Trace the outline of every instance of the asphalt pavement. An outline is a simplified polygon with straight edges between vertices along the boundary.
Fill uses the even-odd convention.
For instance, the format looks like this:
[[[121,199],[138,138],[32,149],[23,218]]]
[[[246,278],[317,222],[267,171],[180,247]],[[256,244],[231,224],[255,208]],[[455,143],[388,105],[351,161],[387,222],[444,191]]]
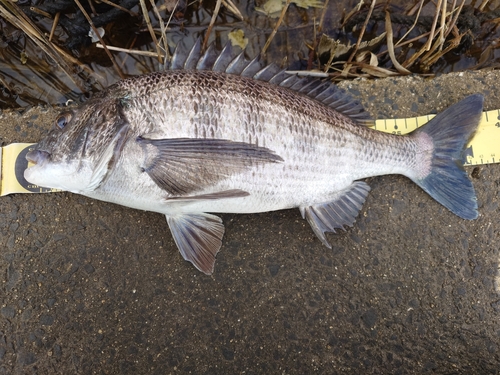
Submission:
[[[386,176],[367,179],[372,189],[353,229],[327,236],[334,248],[325,248],[296,210],[247,215],[222,214],[227,229],[213,276],[205,276],[181,258],[162,215],[138,211],[68,193],[24,194],[0,197],[0,374],[351,374],[500,374],[500,215],[499,206],[500,164],[466,168],[477,192],[480,216],[476,221],[466,221],[450,213],[409,180],[400,176]],[[404,117],[435,113],[474,92],[485,94],[485,109],[500,109],[499,71],[446,74],[432,79],[411,77],[345,82],[341,85],[364,103],[366,108],[377,118]],[[51,125],[58,109],[40,107],[23,111],[3,112],[0,116],[0,139],[4,145],[14,142],[37,142]]]

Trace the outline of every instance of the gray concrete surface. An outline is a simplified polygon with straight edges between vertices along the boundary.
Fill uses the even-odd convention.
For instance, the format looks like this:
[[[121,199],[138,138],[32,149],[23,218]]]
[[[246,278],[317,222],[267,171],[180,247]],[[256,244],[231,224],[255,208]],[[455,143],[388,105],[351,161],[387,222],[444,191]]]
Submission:
[[[479,200],[480,218],[474,221],[465,221],[448,212],[407,179],[395,175],[368,179],[372,191],[353,229],[329,237],[334,249],[324,248],[297,210],[250,215],[222,215],[226,226],[225,240],[212,277],[205,276],[181,259],[162,215],[137,211],[66,193],[11,196],[0,198],[0,374],[304,374],[308,373],[399,374],[498,374],[500,370],[500,290],[499,275],[500,219],[499,204],[500,165],[469,168]],[[442,76],[427,80],[413,77],[342,83],[352,94],[360,98],[376,117],[395,117],[419,115],[438,111],[471,93],[484,92],[487,109],[500,108],[498,91],[499,72],[477,72]],[[2,113],[0,139],[5,143],[39,140],[56,115],[53,109],[36,108],[20,113]]]

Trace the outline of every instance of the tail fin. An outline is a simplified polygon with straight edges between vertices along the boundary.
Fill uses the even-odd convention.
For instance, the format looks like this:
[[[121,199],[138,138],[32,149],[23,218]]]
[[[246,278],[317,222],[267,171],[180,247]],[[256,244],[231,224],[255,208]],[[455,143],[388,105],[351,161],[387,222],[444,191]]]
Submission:
[[[462,156],[465,146],[476,130],[482,115],[483,101],[483,95],[477,94],[466,98],[442,112],[422,127],[413,132],[411,136],[429,143],[431,139],[433,151],[430,169],[423,177],[412,177],[413,181],[440,203],[457,215],[465,219],[474,219],[478,217],[477,200],[474,189],[463,167]]]

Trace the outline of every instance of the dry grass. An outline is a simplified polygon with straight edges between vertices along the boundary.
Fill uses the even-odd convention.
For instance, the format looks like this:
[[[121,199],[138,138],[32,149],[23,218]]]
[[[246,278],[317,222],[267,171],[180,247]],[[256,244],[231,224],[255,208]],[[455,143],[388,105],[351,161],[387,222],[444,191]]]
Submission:
[[[66,74],[76,86],[83,90],[84,84],[76,72],[75,67],[75,63],[76,59],[71,56],[49,40],[46,36],[18,6],[13,1],[7,0],[0,0],[0,16],[16,27],[21,30],[45,53],[53,60],[60,70],[64,71]],[[92,71],[88,70],[86,70],[90,74],[94,73]]]
[[[125,78],[121,70],[117,64],[113,56],[109,50],[106,46],[100,34],[100,33],[94,25],[93,21],[92,20],[79,1],[80,0],[74,0],[78,7],[85,17],[89,23],[90,26],[94,32],[94,33],[98,38],[112,63],[120,78]],[[93,8],[93,12],[95,13],[95,11]]]
[[[457,1],[437,0],[434,7],[432,21],[428,27],[429,15],[423,20],[421,14],[423,7],[429,2],[425,0],[417,0],[403,15],[390,13],[389,3],[378,5],[377,0],[373,0],[369,5],[364,5],[362,1],[346,16],[343,23],[344,27],[360,28],[357,41],[349,50],[348,58],[344,61],[336,57],[339,41],[330,40],[331,48],[330,58],[324,69],[333,71],[330,76],[337,79],[343,79],[351,77],[382,77],[415,73],[424,74],[431,71],[434,64],[440,61],[450,52],[463,47],[464,36],[471,38],[480,31],[468,29],[461,32],[457,24],[460,20],[462,23],[481,24],[494,17],[495,13],[481,15],[481,11],[485,10],[488,1],[484,0],[478,8],[479,14],[470,12],[464,13],[465,0]],[[380,23],[385,22],[385,42],[383,48],[376,42],[370,48],[370,40],[364,36],[368,23]],[[395,30],[402,35],[395,43]],[[363,23],[359,22],[361,14],[366,14]],[[398,18],[398,25],[394,26],[393,17]],[[384,61],[385,68],[379,67],[380,60]],[[417,29],[421,35],[415,36]],[[405,24],[400,20],[404,17]],[[412,24],[407,23],[412,19]],[[372,18],[376,11],[376,17]]]
[[[402,13],[391,13],[390,0],[373,0],[368,4],[362,0],[351,10],[347,12],[342,25],[349,34],[355,29],[356,41],[352,46],[346,46],[343,54],[338,55],[342,41],[328,39],[323,34],[324,30],[331,30],[333,25],[324,25],[325,15],[328,10],[328,0],[325,0],[323,9],[318,12],[319,23],[314,17],[306,26],[314,28],[314,38],[304,43],[309,49],[307,66],[310,71],[301,73],[318,76],[318,71],[322,71],[321,76],[327,75],[335,79],[343,79],[357,77],[382,77],[414,73],[426,74],[449,53],[463,47],[464,38],[473,38],[477,30],[464,29],[463,24],[464,17],[476,17],[476,13],[466,13],[465,0],[438,0],[434,3],[424,0],[416,0]],[[113,46],[101,36],[93,21],[98,14],[89,0],[91,15],[86,11],[80,0],[73,0],[100,41],[94,46],[104,49],[117,74],[122,78],[126,75],[122,71],[126,59],[134,59],[148,71],[155,65],[151,59],[155,59],[157,69],[167,64],[170,59],[167,37],[170,23],[180,0],[161,3],[154,0],[139,0],[140,14],[121,7],[110,0],[100,0],[125,12],[137,19],[142,18],[144,29],[150,35],[154,51],[135,48],[136,37],[125,46]],[[71,80],[76,86],[84,90],[80,70],[100,81],[100,77],[87,65],[82,63],[58,42],[55,31],[60,22],[60,13],[51,14],[32,6],[32,11],[52,21],[51,28],[45,32],[12,0],[0,0],[0,16],[26,34]],[[204,33],[203,50],[213,37],[223,10],[238,20],[239,28],[252,32],[252,27],[231,0],[217,0],[208,26]],[[266,54],[277,34],[285,28],[291,28],[285,21],[291,2],[298,6],[295,0],[283,0],[279,19],[270,21],[272,28],[260,50],[261,54]],[[477,23],[489,23],[498,27],[500,14],[494,17],[473,19]],[[324,38],[329,40],[329,58],[321,63],[319,56],[325,53]],[[376,38],[366,30],[374,28],[374,24],[386,32]],[[486,48],[479,63],[486,64],[494,46]],[[477,13],[487,12],[489,1],[483,0],[476,8]],[[205,6],[200,0],[195,0],[190,6]],[[121,63],[116,61],[117,53],[121,53]],[[423,16],[425,7],[432,16]],[[429,11],[429,6],[434,6],[434,13]],[[168,9],[175,9],[168,14]],[[294,51],[288,51],[291,56]]]

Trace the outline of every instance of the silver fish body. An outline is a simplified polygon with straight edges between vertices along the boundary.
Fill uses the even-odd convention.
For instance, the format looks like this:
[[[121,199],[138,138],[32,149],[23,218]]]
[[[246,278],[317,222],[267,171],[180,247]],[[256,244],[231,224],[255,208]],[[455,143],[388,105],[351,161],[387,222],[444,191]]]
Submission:
[[[157,74],[152,84],[152,76],[123,83],[123,89],[133,89],[125,85],[130,83],[142,87],[162,87],[160,91],[143,93],[128,98],[124,114],[130,126],[120,159],[99,188],[91,192],[75,191],[97,198],[122,204],[136,195],[138,185],[145,189],[134,207],[169,214],[180,212],[212,212],[255,213],[309,205],[320,202],[329,202],[335,199],[340,191],[351,185],[353,181],[367,177],[392,173],[415,174],[426,163],[417,161],[419,149],[427,146],[409,138],[383,134],[358,125],[347,117],[309,98],[266,83],[213,72],[186,72],[174,74]],[[196,181],[196,188],[181,192],[192,196],[210,194],[237,189],[250,193],[244,196],[220,199],[183,201],[181,205],[168,199],[179,195],[162,189],[138,167],[144,165],[145,147],[135,140],[138,136],[149,139],[218,139],[249,144],[268,149],[280,157],[265,163],[254,162],[247,168],[207,184],[210,173],[185,167]],[[212,160],[213,165],[217,169],[217,160]]]
[[[27,158],[35,164],[24,173],[28,181],[42,186],[58,188],[101,200],[165,214],[176,243],[184,258],[209,275],[212,271],[224,231],[221,219],[209,212],[252,213],[298,207],[322,242],[329,246],[324,234],[353,223],[370,189],[360,178],[394,173],[408,176],[441,203],[461,217],[471,219],[477,217],[477,205],[473,188],[463,169],[457,165],[466,142],[475,130],[482,110],[481,95],[471,96],[440,114],[428,125],[406,137],[380,133],[357,123],[365,120],[363,112],[344,98],[328,83],[298,83],[299,90],[239,74],[221,70],[175,70],[127,79],[112,86],[74,111],[62,113],[49,134]],[[335,101],[329,104],[328,94]]]

